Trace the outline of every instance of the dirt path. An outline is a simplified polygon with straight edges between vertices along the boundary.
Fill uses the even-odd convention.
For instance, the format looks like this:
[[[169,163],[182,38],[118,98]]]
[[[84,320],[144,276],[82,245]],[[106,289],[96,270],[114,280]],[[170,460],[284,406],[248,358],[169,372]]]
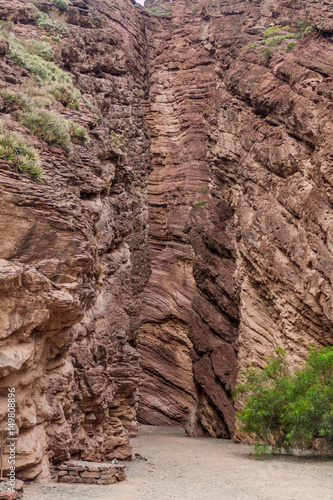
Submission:
[[[267,460],[257,460],[251,456],[249,447],[235,444],[229,441],[206,439],[192,439],[185,437],[183,429],[177,428],[159,428],[142,426],[138,437],[132,440],[133,452],[146,457],[148,461],[134,460],[127,468],[128,479],[124,482],[108,486],[51,484],[46,486],[30,486],[25,489],[24,500],[193,500],[333,500],[333,462],[313,459],[280,457]]]

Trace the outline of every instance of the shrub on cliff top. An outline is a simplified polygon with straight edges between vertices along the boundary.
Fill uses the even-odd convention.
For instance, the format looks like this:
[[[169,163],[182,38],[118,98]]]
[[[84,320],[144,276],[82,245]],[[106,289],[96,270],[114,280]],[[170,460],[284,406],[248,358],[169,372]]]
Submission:
[[[240,423],[240,428],[247,433],[255,433],[255,449],[259,452],[265,451],[268,445],[273,446],[273,451],[284,449],[290,452],[293,448],[304,449],[310,449],[316,447],[326,452],[333,451],[333,346],[329,346],[318,351],[310,349],[305,365],[290,375],[291,369],[286,361],[286,353],[282,350],[278,350],[276,358],[267,358],[267,366],[261,370],[251,367],[245,373],[245,382],[237,388],[236,394],[243,394],[246,399],[245,406],[237,413]]]

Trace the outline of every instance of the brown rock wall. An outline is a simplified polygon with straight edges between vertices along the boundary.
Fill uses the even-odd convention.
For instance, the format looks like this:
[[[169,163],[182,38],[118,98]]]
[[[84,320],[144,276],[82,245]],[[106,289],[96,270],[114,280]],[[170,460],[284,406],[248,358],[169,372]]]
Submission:
[[[139,347],[145,367],[139,417],[145,422],[168,423],[168,406],[174,404],[174,380],[163,383],[169,360],[162,360],[172,344],[174,353],[180,348],[170,333],[167,343],[160,335],[160,324],[175,318],[182,321],[194,348],[189,352],[195,385],[192,394],[194,407],[181,417],[174,417],[172,422],[188,419],[188,433],[200,434],[203,427],[211,436],[225,436],[234,432],[234,411],[230,398],[239,370],[252,363],[262,365],[267,354],[273,354],[277,346],[283,347],[295,363],[305,358],[307,344],[318,346],[332,343],[331,306],[332,267],[331,258],[332,197],[329,153],[331,146],[331,48],[329,3],[322,1],[226,1],[172,2],[169,26],[172,36],[162,30],[151,54],[147,119],[150,128],[153,171],[149,178],[150,236],[152,275],[143,293],[142,326],[139,335]],[[279,31],[287,37],[265,47],[262,27],[277,26],[290,26]],[[147,6],[167,9],[171,5],[152,1]],[[148,336],[154,348],[148,351],[144,341]],[[181,370],[177,368],[178,379],[182,380]],[[158,396],[154,390],[154,383],[159,387]],[[179,394],[179,410],[183,400]]]
[[[332,344],[332,203],[333,199],[332,152],[332,30],[329,4],[323,0],[260,0],[147,1],[145,10],[126,0],[111,1],[75,0],[62,15],[52,2],[35,2],[35,8],[23,0],[0,2],[0,19],[7,19],[0,40],[0,88],[18,95],[36,86],[29,72],[11,59],[13,37],[49,41],[53,50],[52,61],[69,74],[82,95],[80,109],[71,109],[57,100],[48,105],[65,119],[76,121],[89,131],[89,146],[74,144],[71,160],[62,150],[33,135],[20,122],[21,105],[8,103],[3,93],[0,100],[1,121],[7,131],[16,131],[40,153],[44,175],[39,183],[4,159],[0,159],[0,310],[0,426],[7,418],[7,387],[15,386],[18,424],[17,466],[22,478],[45,477],[49,463],[71,458],[93,461],[130,458],[129,437],[136,434],[137,422],[185,426],[189,435],[233,436],[235,431],[232,393],[240,370],[253,362],[258,365],[279,345],[295,363],[304,359],[308,343],[317,346]],[[38,11],[66,25],[60,36],[39,26],[35,17]],[[281,25],[284,38],[266,45],[262,27]]]
[[[96,2],[74,2],[62,16],[68,33],[49,40],[54,50],[53,61],[67,71],[82,94],[81,110],[70,110],[59,103],[53,104],[63,117],[79,122],[89,130],[90,142],[88,147],[74,145],[73,159],[69,160],[60,148],[53,147],[29,133],[19,122],[18,110],[0,116],[7,129],[20,132],[40,153],[44,175],[38,183],[28,175],[18,173],[5,161],[1,162],[1,311],[1,427],[5,424],[7,412],[7,387],[16,387],[17,425],[19,429],[16,463],[18,474],[26,479],[47,476],[48,461],[57,462],[73,457],[89,460],[130,459],[129,437],[136,432],[136,393],[141,371],[136,350],[129,344],[133,342],[133,326],[140,303],[138,293],[149,273],[146,239],[147,214],[146,201],[146,180],[149,162],[148,141],[145,134],[144,113],[141,102],[144,85],[146,43],[144,29],[138,18],[139,14],[130,1],[121,0],[118,6]],[[53,19],[57,9],[51,2],[37,3],[35,9],[22,0],[5,7],[0,5],[0,17],[14,20],[14,25],[7,24],[10,37],[34,38],[40,41],[50,34],[32,22],[38,8]],[[25,92],[25,85],[36,86],[28,71],[23,70],[6,55],[1,61],[0,86],[13,93]]]

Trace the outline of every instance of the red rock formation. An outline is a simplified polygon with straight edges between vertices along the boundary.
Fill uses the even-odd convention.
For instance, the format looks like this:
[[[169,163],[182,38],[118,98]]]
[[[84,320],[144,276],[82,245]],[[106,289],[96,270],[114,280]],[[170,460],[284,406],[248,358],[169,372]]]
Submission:
[[[146,8],[135,7],[131,1],[73,0],[63,13],[51,2],[0,1],[0,19],[6,19],[0,39],[0,88],[16,96],[13,101],[1,93],[1,120],[6,130],[19,132],[27,143],[39,151],[44,172],[41,182],[15,170],[4,154],[0,160],[1,211],[0,294],[1,319],[0,390],[0,426],[7,420],[7,387],[14,386],[17,392],[17,422],[20,432],[17,449],[17,466],[22,478],[42,477],[47,472],[49,460],[130,458],[129,436],[136,434],[137,422],[185,425],[189,435],[234,436],[234,409],[231,396],[239,371],[253,361],[258,365],[280,345],[294,362],[304,359],[308,343],[318,346],[332,343],[332,204],[333,200],[332,153],[332,16],[325,0],[195,0],[147,0]],[[53,47],[52,61],[69,74],[82,94],[80,109],[70,109],[64,100],[48,98],[27,69],[13,61],[12,37],[44,40]],[[38,104],[88,128],[90,146],[75,144],[71,160],[59,146],[48,144],[21,124],[22,94],[40,100]],[[280,25],[283,37],[267,42],[263,27]],[[148,246],[147,181],[149,194],[150,229]],[[61,34],[54,37],[55,25]]]
[[[145,68],[145,35],[136,10],[130,1],[121,0],[118,7],[106,3],[75,1],[62,16],[68,33],[49,40],[54,50],[53,60],[73,77],[75,86],[83,95],[80,110],[71,110],[57,102],[52,105],[64,116],[87,126],[91,140],[88,147],[77,145],[70,161],[62,151],[31,135],[19,121],[19,110],[7,111],[3,101],[1,120],[9,130],[19,131],[40,153],[44,175],[38,183],[28,175],[18,173],[5,161],[1,161],[1,297],[1,427],[5,424],[7,412],[7,387],[16,387],[17,424],[19,428],[16,467],[23,478],[32,478],[47,472],[49,459],[55,462],[72,457],[93,460],[132,457],[128,438],[136,432],[136,392],[141,370],[136,352],[130,344],[134,341],[132,332],[139,304],[137,296],[149,273],[146,239],[147,212],[146,205],[146,182],[149,160],[148,145],[141,102]],[[5,24],[10,37],[41,39],[49,33],[32,23],[38,9],[55,20],[59,14],[57,7],[49,2],[36,2],[36,9],[22,0],[11,3],[0,1],[0,17],[13,20],[15,25]],[[1,38],[0,86],[16,94],[36,85],[30,74],[12,61],[8,53],[8,42]]]
[[[202,428],[210,434],[225,436],[234,432],[233,408],[229,396],[235,384],[238,367],[243,368],[253,362],[262,366],[266,354],[273,354],[277,346],[284,347],[295,362],[303,360],[308,343],[318,346],[332,342],[331,278],[332,274],[330,233],[332,224],[330,158],[331,130],[331,43],[332,21],[328,4],[320,1],[207,1],[187,3],[172,1],[172,18],[169,22],[169,33],[165,33],[166,19],[150,64],[150,86],[147,120],[151,131],[154,172],[149,177],[150,235],[152,274],[143,294],[142,325],[138,339],[144,370],[139,416],[146,423],[186,422],[189,434],[200,434]],[[261,45],[264,30],[256,27],[290,26],[280,32],[288,36],[269,46]],[[178,351],[182,345],[183,361],[175,363],[169,353]],[[167,4],[150,1],[149,7],[166,8]],[[187,334],[194,348],[190,350],[183,340]],[[303,39],[306,18],[315,31],[308,29]],[[191,385],[191,363],[195,386]],[[289,34],[300,37],[287,39]]]

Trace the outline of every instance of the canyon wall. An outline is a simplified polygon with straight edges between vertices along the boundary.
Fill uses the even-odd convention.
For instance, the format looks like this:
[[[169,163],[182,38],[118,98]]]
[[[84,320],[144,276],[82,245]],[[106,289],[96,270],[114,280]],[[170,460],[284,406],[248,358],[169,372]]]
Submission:
[[[273,355],[277,346],[286,349],[289,360],[295,364],[304,359],[309,344],[318,347],[332,343],[332,168],[331,161],[332,133],[332,14],[327,2],[253,0],[186,2],[148,1],[150,8],[172,8],[168,34],[160,33],[161,40],[150,65],[147,122],[151,131],[152,164],[154,169],[149,178],[150,243],[153,272],[142,296],[142,325],[138,335],[138,350],[142,357],[143,385],[140,389],[139,419],[145,423],[186,425],[189,435],[234,436],[234,408],[230,398],[239,371],[253,363],[262,367],[266,355]],[[280,26],[274,35],[264,32],[269,26]]]
[[[144,29],[131,2],[124,0],[117,6],[104,2],[75,0],[64,13],[50,2],[35,2],[35,7],[22,0],[10,3],[3,0],[0,4],[0,18],[4,21],[1,42],[0,86],[8,93],[30,97],[37,94],[39,101],[32,106],[42,106],[45,100],[47,112],[55,112],[86,127],[90,140],[88,145],[73,144],[73,158],[68,158],[63,150],[32,134],[21,124],[22,110],[17,106],[8,107],[8,98],[3,93],[1,121],[7,131],[19,132],[28,144],[38,149],[44,173],[40,181],[16,171],[7,161],[1,159],[1,293],[0,297],[1,317],[1,428],[6,423],[8,386],[16,389],[16,422],[19,429],[16,464],[18,476],[25,478],[43,477],[47,473],[49,460],[56,462],[72,457],[90,460],[127,459],[132,456],[128,438],[136,433],[137,388],[141,371],[138,355],[133,346],[135,323],[139,306],[138,295],[149,274],[146,227],[148,223],[146,196],[150,157],[142,103],[146,66],[146,46]],[[80,109],[72,109],[58,101],[50,104],[44,99],[49,81],[36,82],[32,73],[12,60],[13,43],[23,39],[45,41],[53,48],[52,62],[72,77],[76,89],[81,90]],[[43,28],[36,23],[37,14],[42,11],[51,26]],[[21,65],[29,64],[27,54]]]
[[[239,371],[253,362],[260,367],[276,347],[283,347],[294,364],[303,360],[309,343],[317,347],[332,343],[332,229],[333,177],[332,173],[333,17],[325,0],[193,0],[147,0],[143,9],[129,0],[72,0],[66,10],[49,1],[0,1],[0,103],[3,134],[18,133],[40,154],[43,173],[41,181],[19,171],[0,149],[1,218],[0,289],[1,324],[0,383],[0,425],[7,423],[7,388],[15,386],[18,429],[17,469],[22,478],[46,478],[50,463],[72,458],[91,460],[130,459],[129,438],[137,433],[137,421],[157,425],[183,425],[190,436],[234,437],[235,419],[232,395]],[[85,146],[72,135],[72,156],[39,130],[34,134],[23,123],[29,106],[85,127],[91,141]],[[69,106],[48,72],[36,74],[34,46],[33,39],[53,47],[47,59],[71,77],[74,89],[80,90],[79,105]],[[281,25],[282,39],[267,46],[264,28]],[[25,60],[14,55],[21,40],[31,40],[24,48]]]

